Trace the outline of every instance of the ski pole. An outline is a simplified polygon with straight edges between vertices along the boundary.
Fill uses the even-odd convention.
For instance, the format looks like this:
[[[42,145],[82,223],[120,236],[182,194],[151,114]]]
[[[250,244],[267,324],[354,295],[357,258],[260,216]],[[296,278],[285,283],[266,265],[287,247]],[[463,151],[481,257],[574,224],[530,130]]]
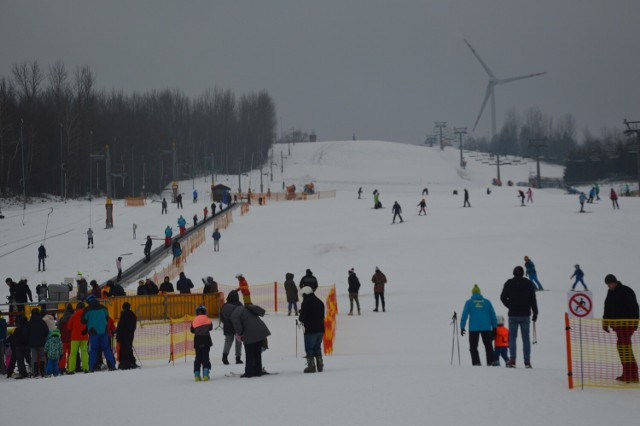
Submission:
[[[142,367],[142,363],[140,357],[139,357],[137,352],[135,348],[136,347],[132,345],[132,348],[134,353],[137,360],[140,365],[140,367]]]
[[[297,359],[298,353],[298,320],[296,319],[296,323],[295,337],[296,335],[295,342],[295,349],[296,357]]]
[[[454,311],[451,322],[453,334],[452,336],[452,340],[451,361],[451,365],[453,365],[454,354],[455,352],[455,347],[457,332],[457,313]],[[458,340],[458,355],[459,353],[459,338]]]
[[[536,328],[536,324],[537,323],[533,322],[533,339],[532,344],[537,344],[537,337]]]

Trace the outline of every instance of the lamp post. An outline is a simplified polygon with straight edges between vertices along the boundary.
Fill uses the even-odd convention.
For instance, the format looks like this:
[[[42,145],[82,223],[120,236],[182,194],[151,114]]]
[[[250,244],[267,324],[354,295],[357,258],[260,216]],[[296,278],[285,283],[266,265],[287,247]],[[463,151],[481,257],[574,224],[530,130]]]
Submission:
[[[61,198],[65,199],[64,198],[64,173],[63,152],[63,126],[62,122],[59,123],[60,127],[60,188]]]

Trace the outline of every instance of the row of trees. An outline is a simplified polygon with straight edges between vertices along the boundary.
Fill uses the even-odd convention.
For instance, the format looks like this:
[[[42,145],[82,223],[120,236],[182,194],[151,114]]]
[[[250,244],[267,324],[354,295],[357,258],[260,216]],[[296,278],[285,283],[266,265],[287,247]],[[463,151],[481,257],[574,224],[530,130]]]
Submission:
[[[105,162],[101,156],[108,145],[114,175],[115,196],[138,195],[142,192],[159,193],[173,178],[181,179],[214,170],[218,173],[240,173],[265,161],[276,136],[276,111],[274,102],[266,91],[238,96],[228,90],[212,89],[192,100],[176,89],[128,94],[117,91],[97,90],[96,76],[88,66],[77,67],[72,73],[59,61],[44,71],[36,61],[14,65],[9,76],[0,76],[0,193],[5,196],[23,193],[23,184],[27,194],[48,193],[78,196],[106,189]],[[172,174],[172,151],[175,143],[177,159],[177,177]]]

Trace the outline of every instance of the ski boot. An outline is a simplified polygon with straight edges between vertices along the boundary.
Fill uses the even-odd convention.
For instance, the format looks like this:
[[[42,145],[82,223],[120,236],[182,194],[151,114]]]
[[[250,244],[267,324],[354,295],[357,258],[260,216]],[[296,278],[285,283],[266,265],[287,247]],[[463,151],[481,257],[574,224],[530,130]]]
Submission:
[[[210,378],[209,373],[209,369],[207,369],[205,368],[203,372],[203,380],[205,381],[209,381]]]
[[[200,371],[194,371],[194,377],[196,382],[200,382],[202,380],[200,375]]]

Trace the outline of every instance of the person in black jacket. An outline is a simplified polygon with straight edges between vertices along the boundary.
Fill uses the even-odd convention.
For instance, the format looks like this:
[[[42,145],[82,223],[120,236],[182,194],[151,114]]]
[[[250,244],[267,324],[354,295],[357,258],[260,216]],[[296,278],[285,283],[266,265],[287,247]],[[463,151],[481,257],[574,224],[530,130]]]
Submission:
[[[159,289],[161,293],[166,294],[172,294],[175,292],[174,287],[170,280],[169,276],[164,276],[164,280],[161,284]]]
[[[111,283],[111,287],[110,294],[111,297],[116,296],[126,296],[126,293],[123,287],[117,282],[115,283],[111,280],[109,280],[107,284]]]
[[[26,316],[21,315],[16,318],[16,328],[13,333],[9,338],[12,352],[10,363],[7,373],[7,378],[12,377],[17,362],[17,364],[19,375],[14,378],[16,379],[23,379],[27,377],[26,365],[25,362],[29,362],[29,358],[28,353],[29,349],[28,345],[29,339],[27,330],[28,322]]]
[[[307,269],[306,272],[305,276],[301,278],[299,285],[300,289],[301,289],[306,286],[310,286],[314,292],[317,290],[318,286],[318,282],[316,278],[310,269]]]
[[[180,277],[176,284],[177,289],[180,294],[189,294],[191,293],[191,289],[194,288],[192,281],[185,276],[184,272],[180,272],[179,277]]]
[[[323,340],[325,308],[324,304],[315,294],[310,286],[304,286],[301,291],[303,300],[301,306],[299,320],[304,324],[304,337],[305,349],[307,360],[307,366],[304,370],[305,373],[316,373],[316,367],[318,372],[323,372],[323,367],[322,350],[321,345]]]
[[[290,316],[293,307],[296,317],[298,314],[298,306],[297,304],[299,300],[298,294],[298,290],[293,279],[295,274],[290,273],[286,273],[285,278],[284,286],[286,294],[288,306],[288,315]]]
[[[147,288],[144,281],[143,280],[139,280],[138,282],[137,293],[138,296],[143,295],[147,295]]]
[[[353,304],[355,300],[358,312],[358,315],[361,315],[360,305],[359,303],[358,294],[360,286],[359,280],[355,273],[354,268],[351,268],[348,273],[348,289],[350,305],[350,310],[348,314],[349,316],[353,315]]]
[[[149,262],[151,258],[150,255],[151,253],[152,241],[150,236],[147,236],[146,241],[144,247],[145,262]]]
[[[42,271],[45,271],[45,260],[47,256],[46,249],[42,243],[38,248],[38,271],[41,271],[41,267],[42,267]]]
[[[17,310],[20,312],[25,312],[25,303],[33,301],[32,293],[27,283],[27,278],[22,277],[18,283],[15,287],[13,295],[14,295],[14,300],[17,305]]]
[[[508,308],[509,324],[509,346],[510,358],[506,365],[509,368],[515,368],[516,362],[516,356],[518,327],[521,331],[523,344],[524,363],[526,368],[531,368],[530,357],[530,338],[529,333],[530,321],[536,322],[538,315],[538,307],[533,283],[524,277],[524,269],[520,266],[516,266],[513,271],[513,278],[509,279],[504,285],[500,298],[504,306]]]
[[[639,320],[639,307],[635,293],[630,287],[624,285],[612,274],[608,274],[605,278],[605,282],[609,289],[604,303],[603,330],[608,333],[610,328],[616,333],[617,339],[617,349],[622,366],[622,375],[616,378],[616,380],[628,383],[639,383],[638,366],[633,351],[631,337],[638,328]]]
[[[233,312],[237,307],[242,306],[242,303],[240,302],[238,293],[236,290],[232,290],[227,294],[226,302],[222,307],[220,311],[220,319],[223,325],[223,333],[225,337],[225,341],[223,349],[223,355],[222,360],[225,365],[229,365],[228,355],[235,340],[235,356],[236,364],[243,364],[241,358],[242,344],[239,340],[235,339],[235,329],[231,320],[231,316]]]
[[[204,285],[202,293],[204,294],[217,293],[219,292],[218,285],[218,283],[210,276],[209,275],[206,279],[202,277],[202,281]]]
[[[32,309],[31,317],[27,326],[28,343],[31,355],[31,372],[33,377],[35,377],[39,374],[44,378],[44,368],[46,361],[44,347],[49,333],[49,329],[46,323],[42,318],[39,309]]]
[[[134,312],[130,310],[130,303],[126,302],[122,306],[122,310],[116,331],[116,341],[120,344],[119,359],[120,362],[118,368],[123,370],[136,368],[136,363],[133,351],[133,344],[134,336],[137,325],[137,317]]]
[[[156,295],[159,293],[159,289],[157,285],[149,278],[147,278],[145,284],[146,290],[146,294],[149,295]]]

